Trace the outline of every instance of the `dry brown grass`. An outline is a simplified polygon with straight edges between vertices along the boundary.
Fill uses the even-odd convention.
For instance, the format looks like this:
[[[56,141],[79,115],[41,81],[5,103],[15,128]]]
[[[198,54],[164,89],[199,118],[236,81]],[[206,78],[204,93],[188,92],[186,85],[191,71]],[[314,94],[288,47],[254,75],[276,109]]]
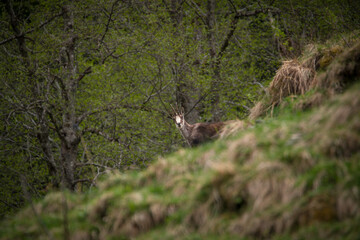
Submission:
[[[315,45],[311,44],[307,46],[301,61],[295,60],[284,61],[282,66],[278,70],[268,88],[269,99],[265,98],[254,106],[250,111],[249,120],[254,120],[263,115],[271,108],[280,104],[284,98],[293,95],[301,95],[313,88],[317,88],[319,91],[310,97],[301,101],[295,105],[295,109],[299,110],[303,110],[319,106],[323,103],[325,99],[330,97],[337,93],[341,92],[344,88],[360,76],[360,43],[353,40],[350,44],[354,46],[345,51],[345,43],[341,44],[335,44],[327,48],[321,50]],[[325,72],[318,76],[315,74],[318,69],[327,69]],[[325,93],[320,90],[327,90]]]
[[[357,192],[360,189],[341,190],[333,192],[317,194],[309,197],[305,197],[308,190],[298,182],[296,176],[291,168],[280,162],[260,161],[255,164],[249,162],[255,169],[249,166],[249,169],[253,169],[251,174],[235,174],[230,177],[230,180],[216,185],[211,192],[206,202],[202,203],[193,210],[186,220],[187,226],[199,232],[210,232],[215,230],[211,227],[218,213],[229,211],[233,213],[238,212],[238,217],[232,220],[225,231],[236,234],[243,237],[253,237],[257,239],[266,239],[275,234],[280,234],[291,231],[295,228],[309,225],[320,222],[330,222],[339,219],[347,219],[360,216],[360,206]]]
[[[312,131],[316,134],[313,139],[315,145],[319,147],[324,154],[333,157],[349,157],[360,151],[360,98],[359,93],[356,89],[352,91],[349,90],[346,94],[340,96],[334,99],[334,104],[322,107],[317,113],[312,116],[308,123],[304,124],[310,129],[307,131]],[[321,128],[319,131],[319,126],[323,126]]]
[[[267,108],[266,104],[261,101],[260,101],[258,102],[257,102],[255,106],[252,109],[251,107],[250,113],[248,119],[251,120],[255,120],[261,116],[266,112],[266,108]]]
[[[305,110],[320,106],[323,102],[327,99],[325,94],[321,92],[315,92],[315,93],[308,97],[300,100],[294,105],[294,108],[297,110]]]
[[[297,174],[304,174],[318,163],[319,159],[313,157],[310,151],[305,151],[312,146],[320,145],[328,149],[340,149],[348,154],[342,154],[340,159],[352,157],[354,153],[360,151],[360,145],[354,138],[360,139],[360,96],[356,89],[334,99],[332,103],[320,108],[317,112],[303,122],[306,127],[300,127],[302,134],[315,133],[314,141],[307,142],[298,133],[290,135],[290,140],[296,135],[296,146],[303,150],[294,155],[294,165],[289,165],[283,162],[266,159],[258,145],[256,136],[252,133],[245,134],[242,138],[228,143],[227,152],[219,156],[223,165],[215,163],[211,165],[211,169],[217,173],[213,178],[208,197],[205,202],[196,207],[187,218],[187,224],[194,227],[196,231],[201,232],[212,231],[213,222],[217,215],[213,213],[234,212],[239,213],[237,217],[231,221],[226,231],[245,237],[266,238],[273,235],[291,231],[295,228],[302,227],[317,223],[330,222],[338,220],[343,220],[360,216],[360,201],[357,187],[350,189],[338,185],[334,191],[319,192],[315,194],[309,194],[312,190],[316,191],[324,182],[330,173],[325,169],[317,173],[310,185],[298,181]],[[284,128],[273,131],[274,141],[279,138],[284,139],[289,137],[286,133],[292,126],[283,126]],[[340,138],[328,138],[337,128],[345,128],[347,134],[336,135]],[[335,140],[342,143],[341,146],[328,145],[327,139]],[[340,171],[347,171],[345,167],[341,168],[342,161],[336,161]],[[241,168],[233,164],[241,160]],[[326,153],[338,159],[338,154]],[[344,177],[348,176],[347,172],[343,172]],[[319,125],[321,129],[325,131],[319,131]]]
[[[315,78],[316,74],[315,70],[311,67],[306,65],[312,65],[307,61],[305,65],[300,63],[296,60],[291,60],[289,61],[284,61],[282,66],[278,70],[275,76],[271,82],[268,88],[268,97],[257,103],[250,111],[249,120],[254,120],[261,116],[265,114],[265,112],[271,108],[280,104],[284,98],[293,95],[301,95],[307,92],[310,88],[311,84]],[[307,60],[311,62],[313,60]]]
[[[340,45],[334,45],[321,51],[321,53],[315,49],[312,49],[313,53],[309,59],[305,60],[302,65],[310,65],[315,69],[321,68],[323,69],[328,69],[323,73],[317,76],[311,84],[310,88],[316,88],[319,90],[308,98],[298,102],[294,108],[302,110],[319,106],[327,99],[335,94],[340,92],[347,86],[360,77],[360,42],[352,42],[353,47],[344,51],[344,46]],[[326,90],[325,92],[321,90]]]
[[[303,94],[309,90],[311,82],[312,82],[315,76],[315,72],[313,69],[302,66],[298,61],[294,60],[284,61],[282,67],[277,71],[273,81],[269,84],[268,90],[270,97],[270,105],[276,105],[280,103],[282,99],[290,95],[299,95]]]
[[[245,121],[239,120],[233,120],[231,121],[227,121],[224,126],[219,132],[218,134],[220,139],[231,136],[242,130],[243,130],[249,127],[251,124]]]
[[[83,240],[94,239],[98,239],[96,235],[94,233],[93,235],[90,233],[84,230],[80,230],[75,232],[71,234],[71,240]]]
[[[326,72],[317,77],[317,79],[313,82],[312,86],[322,89],[328,89],[331,94],[340,93],[344,88],[344,87],[355,81],[355,79],[360,77],[360,41],[354,45],[354,46],[337,57],[328,67]]]
[[[154,226],[150,213],[147,211],[141,211],[136,213],[132,216],[128,218],[124,224],[122,225],[118,231],[118,234],[123,234],[130,237],[134,237],[140,233],[143,232],[148,231],[150,228]]]
[[[284,207],[300,198],[304,192],[304,187],[296,185],[296,178],[289,167],[279,162],[259,161],[256,165],[254,175],[247,181],[242,195],[246,197],[245,203],[246,202],[251,204],[244,213],[229,226],[229,231],[236,233],[242,236],[250,236],[258,238],[263,238],[275,233],[279,233],[291,229],[297,221],[295,211],[295,206],[291,212],[282,212]]]
[[[343,46],[338,45],[334,45],[328,49],[324,50],[323,54],[322,52],[322,57],[319,59],[318,64],[319,66],[317,67],[324,69],[331,64],[334,59],[340,54],[342,53],[344,49]]]
[[[112,211],[104,220],[105,224],[102,227],[100,239],[108,239],[109,236],[126,236],[131,238],[135,237],[140,234],[146,232],[152,228],[160,224],[164,221],[166,217],[172,214],[176,211],[176,207],[173,205],[166,205],[159,203],[153,203],[147,208],[136,212],[132,214],[127,210],[129,209],[120,208],[116,211]]]
[[[244,136],[237,140],[229,142],[228,146],[228,150],[223,157],[223,158],[228,159],[232,161],[238,161],[241,159],[246,159],[246,161],[250,161],[254,159],[254,157],[258,152],[256,148],[257,141],[256,137],[254,133],[248,133],[244,135]]]
[[[305,48],[303,54],[301,61],[301,62],[304,67],[314,69],[312,70],[317,70],[319,66],[319,61],[322,57],[322,53],[319,49],[315,44],[308,44]]]
[[[100,199],[90,208],[89,213],[89,219],[94,222],[99,220],[102,221],[103,219],[103,217],[105,217],[111,201],[114,196],[112,195],[114,194],[108,193],[110,194],[106,194],[102,195]]]
[[[360,215],[360,206],[359,201],[360,203],[359,194],[359,189],[358,187],[354,187],[350,189],[346,189],[343,185],[340,189],[340,186],[337,192],[338,192],[338,196],[336,200],[336,205],[337,215],[340,220],[344,220],[350,217],[355,217]]]
[[[333,221],[337,219],[336,210],[336,200],[337,196],[332,193],[323,193],[313,196],[309,197],[305,203],[304,201],[297,210],[294,215],[297,218],[296,221],[299,225],[304,226],[313,224],[317,222],[326,222]]]
[[[195,208],[187,218],[186,223],[197,231],[202,232],[212,231],[211,226],[214,219],[217,213],[229,211],[242,213],[238,218],[234,219],[226,231],[244,236],[264,237],[269,236],[270,233],[286,231],[296,224],[297,220],[297,216],[294,212],[281,214],[281,207],[276,211],[270,214],[262,214],[273,208],[273,206],[281,206],[283,207],[300,198],[304,192],[304,187],[296,182],[296,177],[290,167],[283,163],[276,161],[269,161],[265,160],[257,147],[257,141],[255,135],[249,133],[238,140],[234,142],[229,142],[228,151],[221,156],[222,163],[213,163],[210,168],[215,172],[214,176],[211,181],[211,188],[207,200]],[[242,163],[241,172],[237,171],[234,163],[239,161],[239,159],[244,159]]]
[[[305,47],[303,55],[301,61],[303,66],[309,68],[316,70],[323,69],[327,67],[339,54],[341,54],[345,47],[344,48],[345,43],[341,44],[333,44],[325,48],[319,49],[319,47],[313,44],[309,44],[309,45]]]

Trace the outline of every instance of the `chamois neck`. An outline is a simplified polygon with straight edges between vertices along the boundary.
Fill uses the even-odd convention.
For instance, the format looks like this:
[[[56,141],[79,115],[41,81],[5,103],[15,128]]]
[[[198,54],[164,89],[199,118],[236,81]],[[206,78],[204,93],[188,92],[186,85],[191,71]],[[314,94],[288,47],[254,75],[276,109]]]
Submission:
[[[191,133],[191,130],[193,126],[185,121],[184,122],[184,123],[182,127],[180,129],[185,138],[189,137]]]
[[[180,128],[179,129],[181,133],[181,134],[184,138],[190,147],[191,145],[189,141],[189,140],[193,127],[194,126],[188,123],[184,120],[184,122],[182,123],[184,123],[182,127]]]

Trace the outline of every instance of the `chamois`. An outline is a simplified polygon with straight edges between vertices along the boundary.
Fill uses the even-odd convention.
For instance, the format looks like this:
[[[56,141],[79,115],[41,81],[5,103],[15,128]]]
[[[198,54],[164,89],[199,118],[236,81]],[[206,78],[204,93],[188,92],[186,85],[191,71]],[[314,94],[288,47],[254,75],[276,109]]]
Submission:
[[[173,110],[173,114],[172,118],[174,119],[176,126],[180,131],[182,135],[190,147],[193,147],[210,140],[218,137],[218,132],[226,125],[222,122],[212,123],[200,123],[190,124],[186,122],[185,117],[184,111],[182,108],[181,112],[177,107],[177,111],[171,106]]]

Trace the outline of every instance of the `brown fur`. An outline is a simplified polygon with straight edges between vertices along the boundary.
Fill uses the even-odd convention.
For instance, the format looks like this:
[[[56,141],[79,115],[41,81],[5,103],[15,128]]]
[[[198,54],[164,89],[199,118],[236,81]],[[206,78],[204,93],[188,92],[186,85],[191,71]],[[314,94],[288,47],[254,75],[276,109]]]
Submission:
[[[188,139],[187,139],[191,147],[196,146],[207,141],[208,141],[217,137],[219,131],[223,128],[224,124],[223,122],[219,122],[217,123],[196,123],[192,125],[188,124],[189,130],[189,135]]]
[[[176,127],[179,129],[182,135],[189,145],[191,147],[196,146],[209,140],[214,139],[219,137],[219,131],[223,128],[225,124],[224,122],[210,123],[200,123],[190,124],[186,122],[185,118],[185,114],[183,109],[180,110],[177,106],[175,110],[175,108],[171,106],[173,110],[173,114],[172,114],[171,118],[175,120]]]

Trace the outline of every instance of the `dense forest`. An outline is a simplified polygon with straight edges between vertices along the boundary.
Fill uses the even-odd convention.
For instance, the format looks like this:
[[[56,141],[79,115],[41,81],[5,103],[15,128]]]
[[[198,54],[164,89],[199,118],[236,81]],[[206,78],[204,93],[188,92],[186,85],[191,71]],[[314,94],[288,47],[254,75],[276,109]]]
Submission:
[[[258,100],[263,99],[263,107],[270,111],[269,116],[276,115],[279,102],[272,99],[267,107],[265,102],[277,88],[272,81],[285,60],[305,58],[304,53],[313,51],[315,44],[322,44],[318,49],[325,49],[326,44],[341,42],[341,46],[332,48],[309,64],[318,64],[313,70],[324,71],[334,57],[346,48],[350,48],[359,37],[360,15],[360,4],[354,0],[275,0],[253,1],[227,0],[161,0],[64,1],[40,0],[16,1],[7,0],[0,3],[0,72],[1,76],[0,95],[1,136],[0,141],[0,219],[12,216],[23,207],[41,199],[50,191],[91,192],[99,187],[98,180],[115,171],[120,175],[140,171],[151,167],[154,161],[187,146],[171,118],[172,105],[183,108],[188,122],[214,122],[238,119],[247,119],[250,113],[250,125],[263,120],[254,120],[262,114],[254,112],[254,106],[260,107]]]

